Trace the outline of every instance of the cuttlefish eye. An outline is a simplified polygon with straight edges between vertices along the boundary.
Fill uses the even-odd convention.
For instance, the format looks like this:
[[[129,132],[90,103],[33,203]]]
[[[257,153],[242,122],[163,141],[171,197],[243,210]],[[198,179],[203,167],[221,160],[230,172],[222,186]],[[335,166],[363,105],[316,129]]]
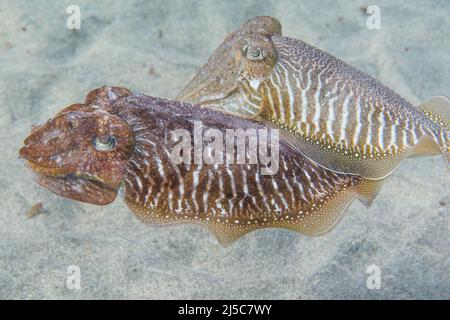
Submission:
[[[244,46],[242,50],[247,59],[255,61],[264,59],[264,55],[262,50],[259,48],[254,48],[250,46],[246,45],[248,46]]]
[[[99,151],[111,151],[115,149],[117,142],[116,138],[114,136],[102,137],[97,137],[97,136],[93,138],[92,143],[95,149]]]

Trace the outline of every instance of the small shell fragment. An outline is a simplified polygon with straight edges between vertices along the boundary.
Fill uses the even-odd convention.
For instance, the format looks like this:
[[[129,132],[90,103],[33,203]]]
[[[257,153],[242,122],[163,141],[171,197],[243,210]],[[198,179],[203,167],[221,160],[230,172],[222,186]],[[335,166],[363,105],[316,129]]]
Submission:
[[[28,220],[29,219],[32,218],[44,212],[45,211],[43,207],[43,203],[42,202],[38,202],[34,204],[33,204],[29,210],[28,211],[26,216]]]

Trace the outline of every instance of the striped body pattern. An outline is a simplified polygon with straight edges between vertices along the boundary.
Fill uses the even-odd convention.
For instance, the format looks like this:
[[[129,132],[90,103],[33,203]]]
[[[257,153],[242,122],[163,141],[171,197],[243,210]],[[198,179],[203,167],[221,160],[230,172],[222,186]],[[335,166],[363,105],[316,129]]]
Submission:
[[[180,100],[195,103],[262,122],[280,129],[284,138],[308,158],[322,166],[335,172],[356,174],[368,179],[377,180],[383,179],[393,172],[403,158],[408,157],[442,153],[448,164],[450,160],[450,143],[449,139],[450,121],[450,101],[444,97],[437,97],[416,108],[393,91],[376,80],[333,56],[302,41],[282,36],[280,23],[272,17],[258,17],[252,19],[235,32],[228,36],[198,73],[178,96]],[[200,90],[206,83],[214,95],[206,95]],[[235,103],[229,101],[240,101],[241,109],[236,111]],[[211,71],[212,64],[216,68]],[[222,59],[223,68],[219,63]]]
[[[377,192],[377,184],[357,175],[336,173],[326,169],[309,160],[284,140],[264,141],[268,152],[277,154],[277,158],[270,158],[270,162],[277,161],[277,170],[268,175],[261,170],[270,166],[269,162],[251,162],[250,158],[256,154],[261,157],[260,149],[251,148],[250,138],[245,137],[244,161],[224,162],[188,161],[180,163],[175,161],[173,152],[180,141],[174,138],[173,133],[181,129],[195,139],[196,125],[202,123],[205,133],[200,146],[206,150],[209,143],[224,142],[228,145],[228,141],[206,139],[206,131],[213,130],[224,138],[230,130],[246,132],[272,129],[259,122],[186,103],[133,94],[125,88],[103,87],[89,93],[84,104],[74,104],[59,112],[45,124],[32,130],[20,152],[38,183],[58,195],[72,199],[98,205],[105,205],[115,200],[119,187],[123,184],[125,202],[144,223],[162,225],[189,223],[198,224],[213,232],[222,244],[227,245],[247,233],[257,229],[273,227],[285,228],[309,235],[319,235],[331,229],[342,215],[348,205],[355,199],[361,200],[366,205],[370,204]],[[183,150],[183,156],[195,154],[195,149]],[[237,155],[240,147],[237,142],[230,149]],[[223,155],[227,158],[230,154],[228,148]],[[262,143],[262,137],[258,136],[258,144]]]
[[[273,175],[260,175],[259,165],[245,164],[174,164],[171,159],[171,151],[176,143],[171,141],[171,132],[181,127],[193,131],[195,121],[202,121],[205,127],[211,127],[224,131],[232,126],[243,129],[264,127],[258,123],[183,103],[136,95],[118,102],[114,107],[115,112],[132,127],[135,138],[135,147],[124,174],[125,201],[141,220],[147,223],[158,224],[198,223],[212,230],[222,242],[226,243],[251,230],[267,227],[285,227],[308,234],[319,234],[325,232],[335,223],[342,213],[341,206],[336,206],[336,202],[342,203],[344,208],[357,196],[358,191],[365,183],[361,177],[334,173],[313,163],[294,150],[289,144],[280,141],[279,171]]]
[[[323,52],[298,40],[283,37],[273,37],[274,42],[278,50],[279,61],[261,88],[261,96],[265,97],[265,103],[262,107],[263,116],[280,123],[299,134],[318,142],[324,147],[340,152],[348,152],[349,156],[367,158],[377,158],[399,154],[418,144],[424,136],[431,135],[443,142],[446,138],[444,129],[427,118],[425,114],[372,78]]]

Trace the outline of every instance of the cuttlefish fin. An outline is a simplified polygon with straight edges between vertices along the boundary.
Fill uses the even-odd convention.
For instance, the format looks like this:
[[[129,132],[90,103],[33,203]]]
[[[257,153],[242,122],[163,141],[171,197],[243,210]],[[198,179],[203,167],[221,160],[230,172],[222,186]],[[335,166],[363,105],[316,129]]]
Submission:
[[[222,246],[226,247],[230,245],[238,239],[248,233],[261,228],[262,227],[254,225],[240,226],[227,226],[220,223],[212,222],[207,223],[203,225],[206,229],[213,233],[219,242]]]
[[[358,191],[357,189],[358,195],[357,197],[360,202],[362,202],[367,208],[371,207],[372,204],[374,200],[378,194],[384,182],[384,178],[383,180],[372,180],[364,179],[362,183],[358,186]]]
[[[430,119],[436,122],[448,130],[450,125],[450,101],[447,97],[443,96],[435,96],[429,100],[419,105],[418,108],[422,110]]]
[[[268,109],[269,103],[263,97],[263,108],[257,116],[256,120],[260,121],[273,128],[278,128],[280,132],[280,136],[287,141],[297,150],[309,159],[324,168],[337,173],[350,174],[358,175],[365,178],[373,180],[378,180],[383,179],[390,175],[399,165],[404,158],[412,157],[434,155],[442,153],[448,167],[450,168],[450,100],[443,96],[439,96],[432,99],[417,107],[423,111],[424,115],[437,125],[425,124],[426,133],[420,139],[416,145],[409,148],[398,153],[362,154],[361,151],[355,151],[338,145],[336,146],[310,137],[302,133],[296,127],[292,128],[272,117]]]
[[[212,232],[223,246],[227,246],[244,235],[252,231],[263,228],[282,228],[287,229],[311,236],[319,236],[329,231],[335,226],[342,216],[348,206],[356,199],[360,200],[366,207],[370,207],[378,193],[384,180],[371,180],[355,177],[361,180],[353,185],[337,192],[327,200],[317,205],[316,209],[304,215],[302,219],[294,221],[287,219],[274,221],[263,227],[257,225],[235,226],[228,227],[218,223],[217,224],[211,223],[206,227]]]
[[[426,117],[442,128],[445,135],[445,137],[441,137],[435,136],[436,137],[429,136],[425,137],[415,149],[411,156],[418,156],[435,155],[441,152],[449,168],[450,168],[450,143],[449,139],[450,131],[450,100],[444,96],[436,96],[418,106],[419,109],[422,110]]]
[[[261,226],[255,225],[241,225],[241,226],[229,224],[208,219],[208,220],[204,217],[200,218],[196,218],[193,216],[186,216],[186,218],[180,218],[179,220],[169,219],[167,217],[173,217],[173,212],[165,210],[144,208],[130,201],[125,198],[125,201],[128,206],[134,213],[137,218],[144,223],[150,225],[171,225],[188,224],[190,223],[200,225],[215,235],[220,244],[225,247],[228,246],[244,235],[252,231],[263,228]]]
[[[228,246],[244,235],[252,231],[263,228],[260,226],[255,224],[249,225],[235,225],[217,221],[210,218],[206,219],[206,217],[196,218],[192,215],[181,215],[179,220],[172,219],[174,214],[168,210],[144,208],[125,198],[125,202],[139,220],[148,225],[168,225],[191,224],[196,224],[201,226],[210,232],[213,233],[221,245],[225,247]]]
[[[331,230],[341,218],[347,207],[351,204],[353,200],[358,199],[369,207],[376,196],[383,182],[382,180],[377,181],[365,179],[355,176],[356,182],[344,188],[337,190],[326,199],[318,203],[307,211],[302,213],[300,218],[294,219],[286,218],[282,216],[276,219],[271,218],[268,222],[263,225],[259,223],[249,222],[244,224],[224,223],[223,219],[218,221],[204,217],[196,218],[192,217],[175,221],[166,217],[173,216],[173,213],[163,210],[151,210],[136,205],[131,201],[125,201],[143,223],[156,225],[179,224],[194,223],[202,226],[215,235],[221,245],[228,246],[246,234],[259,229],[268,228],[282,228],[294,231],[310,236],[316,236],[321,235]],[[297,208],[293,208],[293,212],[302,212]],[[260,212],[256,215],[264,215],[264,212]]]
[[[292,223],[282,226],[282,227],[311,236],[319,236],[328,232],[336,225],[349,205],[356,199],[358,199],[364,203],[367,207],[370,206],[377,193],[380,188],[381,182],[366,179],[362,179],[359,183],[354,186],[345,189],[338,192],[330,199],[319,206],[318,210],[312,212],[304,217],[305,218],[297,223]]]
[[[435,140],[430,136],[424,136],[414,148],[410,154],[407,156],[411,158],[414,157],[421,157],[432,156],[437,155],[441,153],[441,151]]]
[[[367,179],[374,180],[382,180],[391,174],[399,165],[402,160],[409,155],[409,151],[400,154],[383,157],[375,160],[369,156],[364,156],[355,152],[340,150],[338,152],[330,151],[328,146],[319,144],[318,141],[299,134],[293,131],[279,123],[274,123],[260,116],[255,119],[265,124],[279,130],[280,137],[287,141],[291,146],[311,161],[324,168],[339,174],[350,174],[360,176]]]

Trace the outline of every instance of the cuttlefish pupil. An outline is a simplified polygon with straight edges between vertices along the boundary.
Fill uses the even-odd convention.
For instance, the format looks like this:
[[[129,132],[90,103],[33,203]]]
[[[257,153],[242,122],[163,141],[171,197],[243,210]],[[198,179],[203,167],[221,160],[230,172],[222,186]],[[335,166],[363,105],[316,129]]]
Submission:
[[[264,59],[264,56],[260,48],[252,48],[248,46],[245,46],[242,51],[243,51],[244,55],[250,60],[260,60]]]
[[[93,136],[92,142],[96,150],[101,151],[105,151],[105,152],[114,150],[117,144],[117,140],[116,137],[112,136],[104,137],[99,137],[95,136],[94,138]]]

